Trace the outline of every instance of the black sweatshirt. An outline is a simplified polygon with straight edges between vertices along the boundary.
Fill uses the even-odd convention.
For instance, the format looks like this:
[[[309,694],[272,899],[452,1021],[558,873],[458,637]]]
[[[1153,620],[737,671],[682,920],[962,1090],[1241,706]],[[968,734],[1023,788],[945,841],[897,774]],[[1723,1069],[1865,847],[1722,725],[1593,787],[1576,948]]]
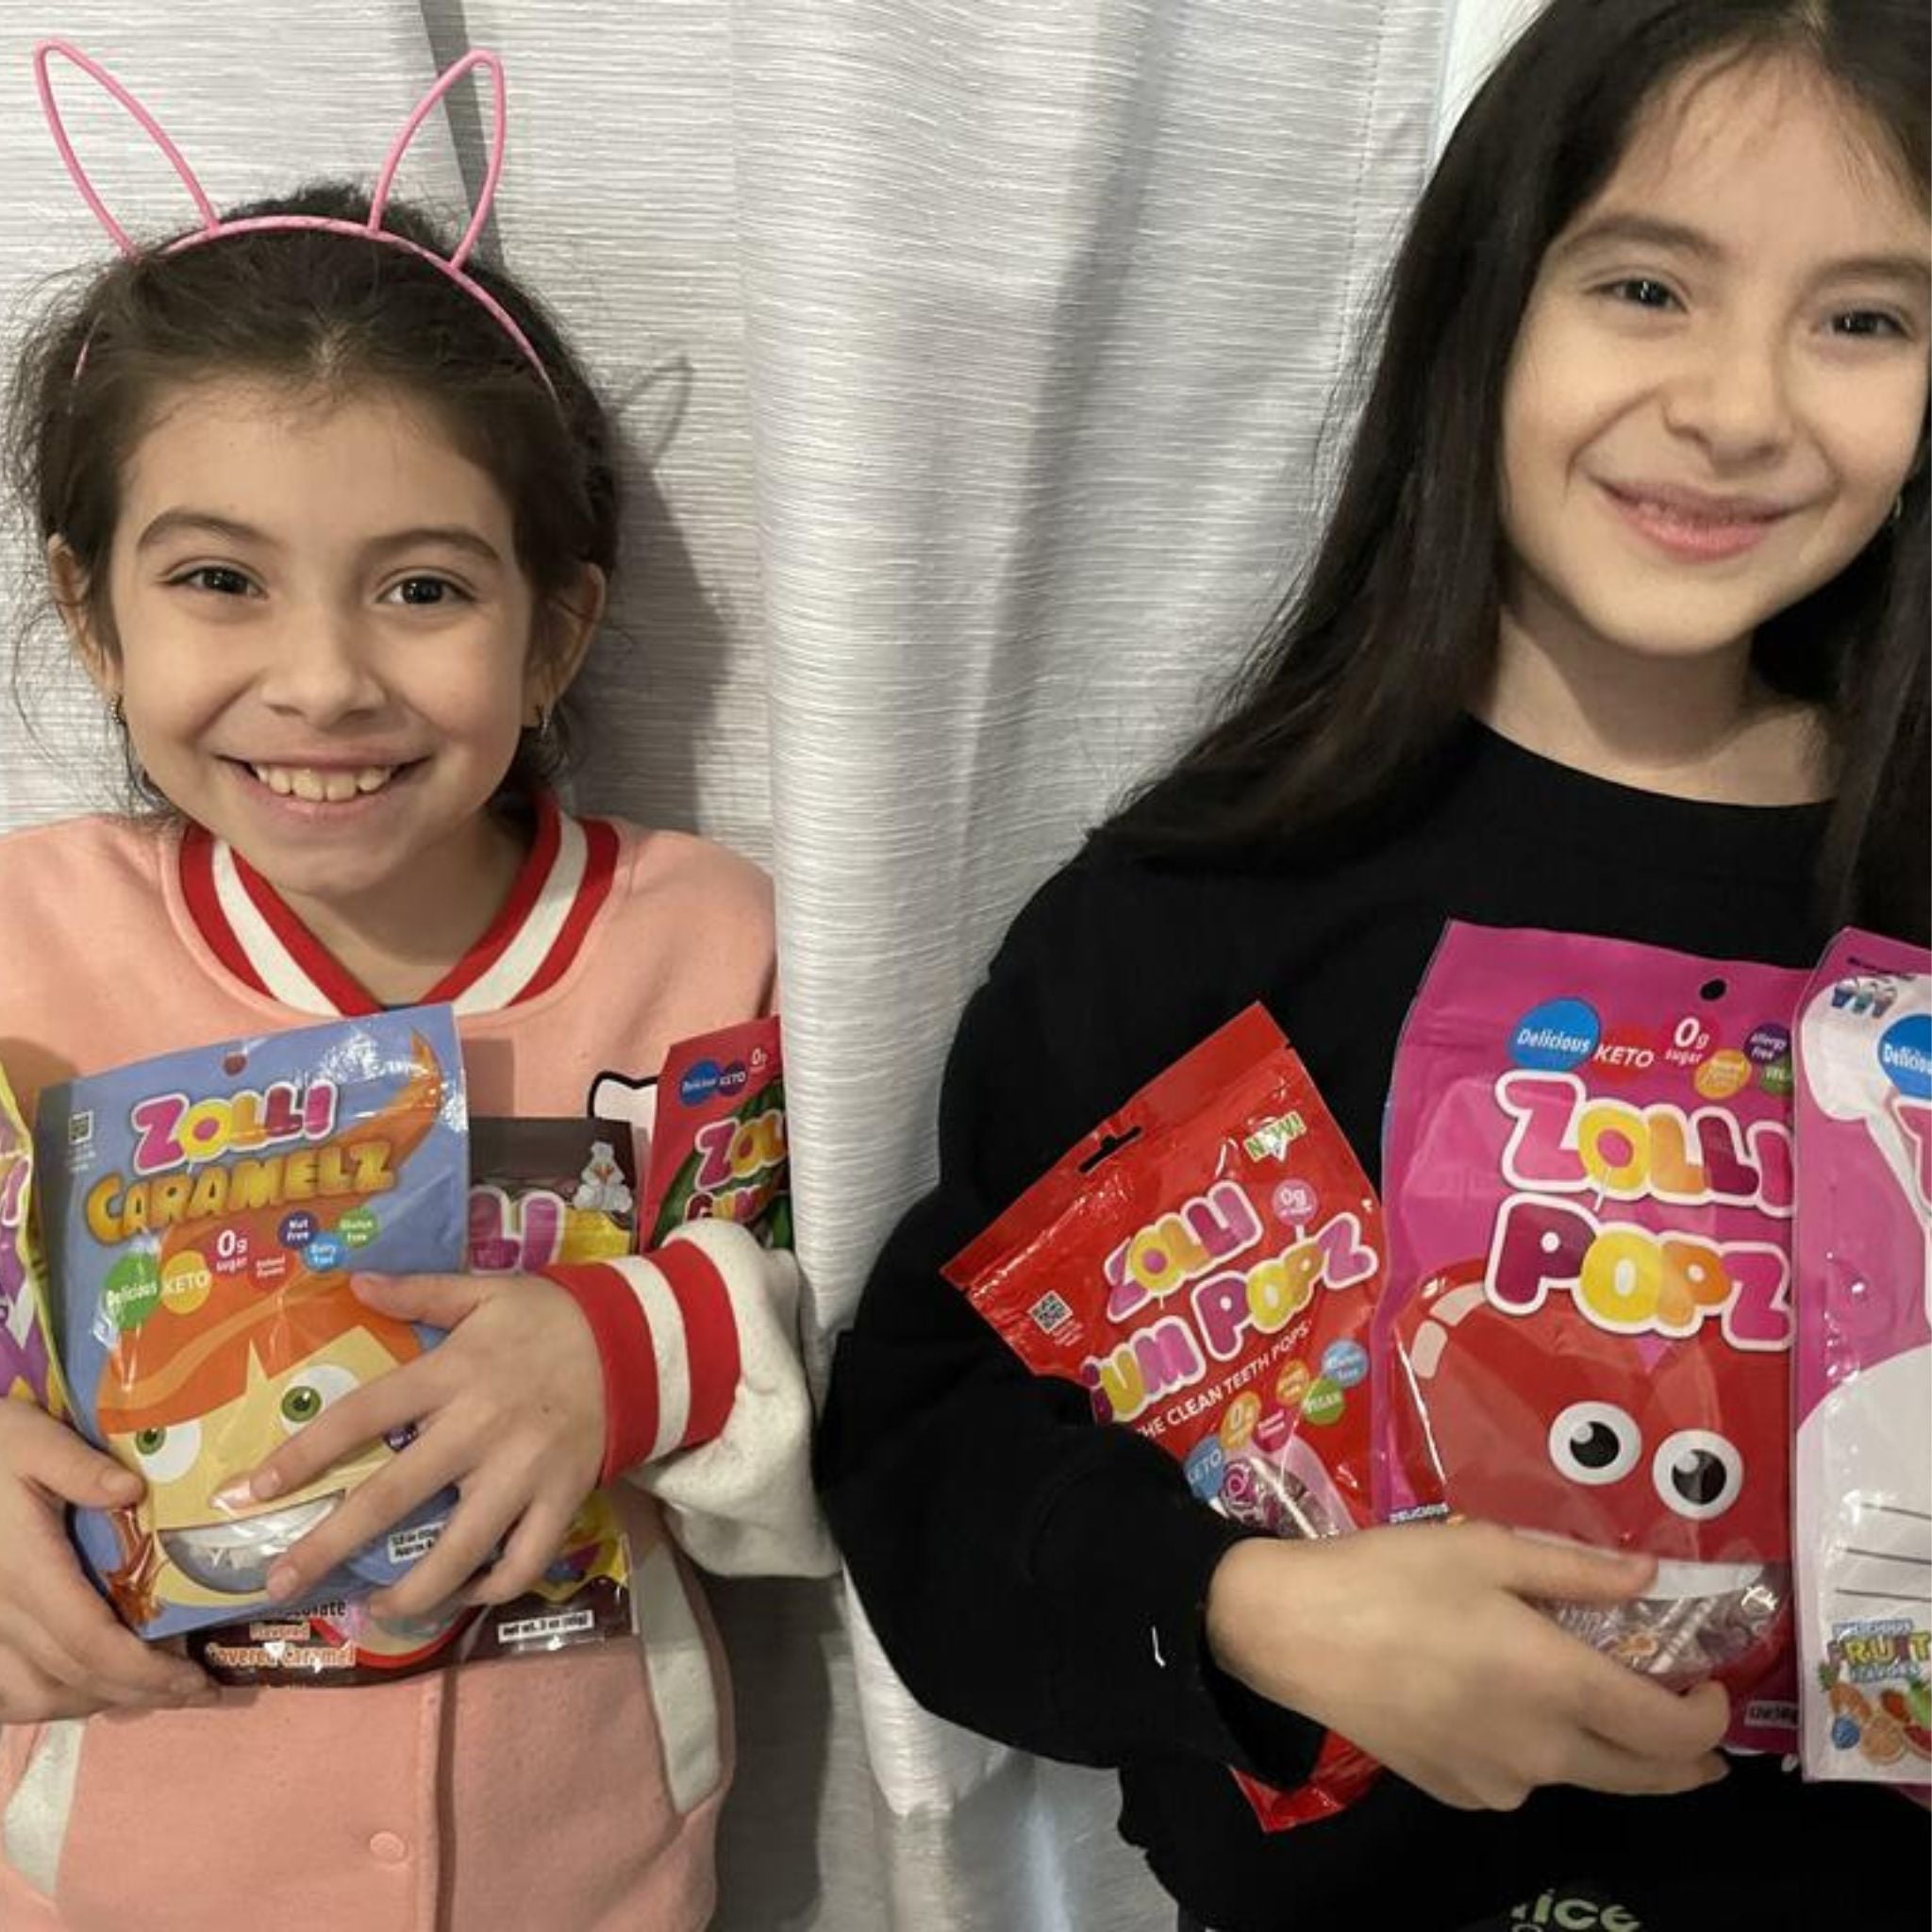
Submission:
[[[922,1703],[964,1724],[1050,1757],[1121,1767],[1124,1831],[1171,1891],[1217,1932],[1454,1927],[1535,1901],[1547,1886],[1583,1880],[1647,1932],[1928,1924],[1926,1819],[1890,1791],[1801,1785],[1769,1759],[1740,1761],[1724,1783],[1682,1799],[1622,1800],[1550,1789],[1514,1814],[1456,1813],[1390,1775],[1343,1818],[1273,1836],[1260,1833],[1224,1767],[1235,1761],[1280,1785],[1301,1780],[1320,1739],[1314,1727],[1224,1677],[1206,1653],[1202,1609],[1211,1572],[1240,1531],[1192,1499],[1176,1463],[1126,1428],[1096,1425],[1074,1385],[1029,1376],[940,1268],[1086,1132],[1213,1028],[1258,998],[1281,1023],[1372,1176],[1396,1034],[1446,919],[1595,933],[1718,957],[1808,965],[1827,937],[1807,910],[1824,808],[1756,808],[1686,803],[1617,786],[1536,757],[1472,723],[1394,820],[1291,858],[1285,851],[1185,861],[1137,858],[1104,837],[1047,884],[1019,918],[961,1022],[941,1091],[940,1185],[895,1229],[839,1350],[818,1452],[824,1500],[865,1607],[891,1658]]]

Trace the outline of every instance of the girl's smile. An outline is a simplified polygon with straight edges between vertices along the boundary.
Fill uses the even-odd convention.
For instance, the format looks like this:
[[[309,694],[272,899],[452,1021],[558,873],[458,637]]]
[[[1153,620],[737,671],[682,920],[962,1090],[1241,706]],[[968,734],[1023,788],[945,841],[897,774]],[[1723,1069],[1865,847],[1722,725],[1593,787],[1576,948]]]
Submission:
[[[1643,484],[1622,486],[1600,480],[1596,486],[1614,511],[1648,542],[1684,562],[1721,561],[1754,550],[1773,527],[1791,512],[1786,507],[1749,497],[1718,497],[1678,486]]]

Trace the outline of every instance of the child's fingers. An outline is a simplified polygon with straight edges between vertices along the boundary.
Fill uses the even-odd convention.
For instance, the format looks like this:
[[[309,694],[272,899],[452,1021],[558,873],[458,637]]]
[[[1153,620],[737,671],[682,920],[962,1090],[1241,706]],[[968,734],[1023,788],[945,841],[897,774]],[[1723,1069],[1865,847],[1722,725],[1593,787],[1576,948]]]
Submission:
[[[250,1495],[263,1502],[301,1490],[375,1440],[411,1428],[436,1407],[437,1384],[431,1374],[431,1361],[426,1358],[391,1371],[330,1406],[254,1470],[247,1483]]]
[[[98,1507],[132,1505],[142,1495],[144,1486],[140,1476],[92,1447],[74,1429],[24,1405],[14,1405],[24,1412],[8,1421],[9,1448],[16,1472],[47,1493],[64,1502]]]
[[[38,1724],[71,1715],[88,1715],[84,1702],[70,1685],[42,1670],[29,1657],[0,1644],[0,1725]]]
[[[507,1603],[531,1590],[542,1578],[562,1547],[575,1511],[575,1507],[541,1499],[530,1506],[505,1544],[501,1556],[469,1591],[472,1601],[487,1605]]]
[[[452,1330],[483,1301],[491,1298],[501,1286],[489,1275],[450,1274],[389,1276],[358,1274],[352,1278],[352,1290],[364,1304],[397,1318]]]
[[[1708,1682],[1687,1693],[1670,1690],[1569,1638],[1582,1654],[1578,1661],[1578,1715],[1583,1724],[1597,1737],[1643,1757],[1682,1762],[1702,1758],[1720,1743],[1729,1721],[1728,1698],[1720,1685]]]
[[[266,1584],[272,1599],[287,1602],[316,1583],[469,1471],[475,1461],[474,1452],[440,1428],[425,1435],[359,1485],[314,1529],[298,1541],[271,1569]]]
[[[378,1593],[370,1606],[380,1616],[401,1619],[424,1616],[462,1593],[470,1580],[485,1563],[517,1516],[520,1503],[513,1491],[498,1486],[473,1485],[429,1552],[417,1561],[400,1581]]]
[[[1655,1577],[1655,1559],[1641,1554],[1605,1551],[1574,1543],[1548,1541],[1506,1531],[1496,1533],[1488,1525],[1472,1525],[1473,1534],[1503,1539],[1493,1544],[1502,1567],[1503,1586],[1523,1596],[1583,1604],[1622,1602],[1639,1593]]]
[[[196,1667],[146,1644],[124,1628],[77,1574],[42,1576],[32,1615],[10,1620],[9,1641],[28,1657],[39,1671],[75,1689],[95,1692],[101,1701],[148,1704],[186,1700],[208,1690],[208,1680]]]

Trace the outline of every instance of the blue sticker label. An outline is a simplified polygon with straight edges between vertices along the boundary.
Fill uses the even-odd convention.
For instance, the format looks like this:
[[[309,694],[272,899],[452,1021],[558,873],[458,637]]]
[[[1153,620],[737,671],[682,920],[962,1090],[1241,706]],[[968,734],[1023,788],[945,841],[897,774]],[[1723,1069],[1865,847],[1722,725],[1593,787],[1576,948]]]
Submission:
[[[1932,1014],[1911,1014],[1891,1025],[1878,1041],[1879,1065],[1892,1084],[1906,1097],[1918,1100],[1932,1100]]]
[[[701,1105],[714,1093],[720,1086],[722,1072],[716,1061],[706,1059],[696,1063],[686,1072],[679,1085],[679,1098],[683,1105],[693,1107]]]
[[[1219,1494],[1225,1459],[1224,1450],[1217,1438],[1210,1437],[1198,1443],[1186,1458],[1184,1471],[1192,1493],[1203,1501],[1212,1502]]]
[[[1343,1390],[1358,1386],[1369,1374],[1369,1357],[1359,1342],[1344,1340],[1332,1343],[1324,1353],[1321,1363],[1321,1374]]]
[[[1592,1057],[1602,1036],[1602,1024],[1593,1007],[1579,999],[1558,999],[1535,1008],[1519,1021],[1510,1040],[1510,1056],[1518,1066],[1537,1071],[1568,1071]]]
[[[317,1236],[308,1243],[303,1257],[306,1265],[313,1274],[324,1274],[339,1272],[345,1264],[346,1251],[344,1242],[334,1233],[325,1233]]]

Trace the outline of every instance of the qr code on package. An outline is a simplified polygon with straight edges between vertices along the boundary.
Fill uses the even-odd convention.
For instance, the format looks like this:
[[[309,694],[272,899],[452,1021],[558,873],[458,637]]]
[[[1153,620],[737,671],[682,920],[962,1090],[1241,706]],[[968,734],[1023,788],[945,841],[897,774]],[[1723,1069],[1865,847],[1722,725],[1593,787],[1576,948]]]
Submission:
[[[1058,1293],[1050,1291],[1038,1299],[1027,1310],[1029,1318],[1043,1334],[1051,1334],[1071,1319],[1071,1307]]]

